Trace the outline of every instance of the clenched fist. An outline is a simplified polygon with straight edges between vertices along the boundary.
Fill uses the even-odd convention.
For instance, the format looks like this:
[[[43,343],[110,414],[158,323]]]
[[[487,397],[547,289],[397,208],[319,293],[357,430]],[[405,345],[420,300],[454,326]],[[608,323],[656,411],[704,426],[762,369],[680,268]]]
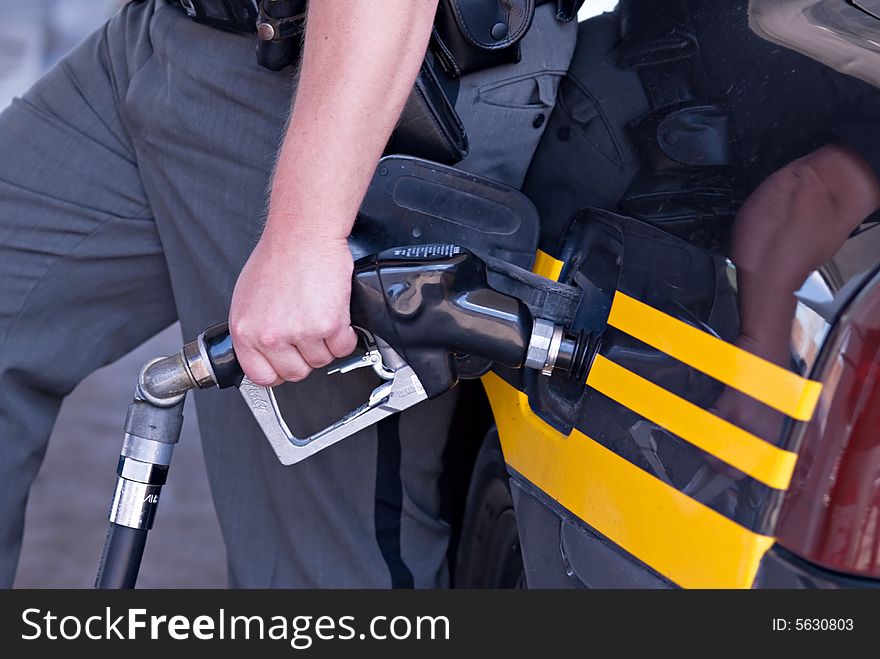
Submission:
[[[353,261],[345,239],[275,235],[268,227],[242,271],[236,284],[230,311],[229,325],[238,360],[248,378],[260,386],[273,386],[285,381],[295,382],[304,379],[312,369],[325,366],[336,358],[347,356],[356,348],[357,338],[350,324],[349,310]]]

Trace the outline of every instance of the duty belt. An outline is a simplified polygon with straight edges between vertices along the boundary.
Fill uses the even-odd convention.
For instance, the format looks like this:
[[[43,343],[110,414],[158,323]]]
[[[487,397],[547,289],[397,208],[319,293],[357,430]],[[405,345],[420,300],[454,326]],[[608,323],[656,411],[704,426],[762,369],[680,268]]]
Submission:
[[[181,5],[189,17],[198,22],[231,31],[253,34],[257,32],[259,9],[257,0],[170,0]],[[582,0],[535,0],[535,7],[552,2],[557,3],[557,14],[561,20],[571,20],[577,12],[578,7],[582,4]],[[280,0],[293,7],[293,11],[288,11],[286,15],[295,16],[304,13],[308,0]]]
[[[532,23],[536,6],[555,3],[557,18],[562,21],[572,21],[585,0],[439,0],[432,36],[432,50],[440,66],[450,78],[457,79],[468,73],[520,61],[520,42]],[[271,70],[280,71],[297,61],[300,55],[305,27],[306,0],[170,0],[181,5],[191,19],[199,23],[227,31],[258,35],[257,59],[261,65]]]
[[[257,0],[171,0],[172,2],[179,3],[184,9],[189,17],[198,22],[225,30],[252,34],[257,32],[257,24],[259,12]],[[302,0],[302,11],[296,13],[302,13],[305,9],[306,1]]]

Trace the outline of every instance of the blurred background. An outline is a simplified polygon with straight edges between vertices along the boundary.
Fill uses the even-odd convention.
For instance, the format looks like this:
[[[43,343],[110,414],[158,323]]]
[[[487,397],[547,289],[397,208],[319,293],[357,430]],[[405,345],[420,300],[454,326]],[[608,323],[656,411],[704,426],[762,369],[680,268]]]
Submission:
[[[122,3],[118,0],[9,0],[0,0],[0,107],[5,106],[16,95],[26,90],[33,81],[37,77],[104,20]]]
[[[57,422],[42,469],[32,489],[28,505],[24,543],[15,587],[25,588],[91,588],[106,530],[125,413],[141,366],[152,357],[176,352],[183,342],[176,324],[117,362],[97,372],[83,382],[65,402]],[[223,587],[226,583],[224,550],[210,496],[191,398],[187,403],[186,420],[154,528],[149,537],[138,586],[142,588],[178,588]],[[29,88],[31,84],[93,30],[97,29],[123,3],[119,0],[0,0],[0,110]],[[579,19],[613,9],[618,0],[587,0]]]

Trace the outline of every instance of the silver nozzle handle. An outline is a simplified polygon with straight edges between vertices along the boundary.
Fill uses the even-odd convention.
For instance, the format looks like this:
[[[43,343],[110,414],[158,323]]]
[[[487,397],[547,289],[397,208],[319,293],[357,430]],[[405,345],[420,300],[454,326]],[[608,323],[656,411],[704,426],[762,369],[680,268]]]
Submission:
[[[284,465],[295,464],[391,415],[402,411],[427,399],[424,388],[411,367],[405,366],[395,371],[392,378],[375,389],[367,402],[328,427],[308,437],[298,438],[290,430],[281,413],[272,389],[256,385],[245,377],[239,387],[240,392],[279,460]]]

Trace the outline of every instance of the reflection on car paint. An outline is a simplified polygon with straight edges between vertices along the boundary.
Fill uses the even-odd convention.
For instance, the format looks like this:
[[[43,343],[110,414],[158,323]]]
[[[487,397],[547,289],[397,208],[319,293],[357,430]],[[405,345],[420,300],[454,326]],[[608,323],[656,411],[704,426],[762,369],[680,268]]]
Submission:
[[[585,529],[681,587],[750,587],[765,551],[773,544],[775,520],[798,457],[785,443],[793,427],[811,418],[822,386],[802,376],[815,359],[828,325],[817,311],[801,303],[793,330],[795,351],[789,370],[766,361],[733,344],[738,332],[737,295],[734,273],[728,259],[695,247],[639,222],[595,210],[573,225],[572,239],[581,243],[562,251],[564,264],[543,254],[534,267],[539,274],[593,289],[593,304],[604,295],[609,323],[586,383],[566,382],[564,377],[542,378],[489,375],[483,380],[495,413],[505,457],[514,477],[530,485],[529,491],[560,508]],[[615,253],[613,278],[609,276],[609,252]]]

